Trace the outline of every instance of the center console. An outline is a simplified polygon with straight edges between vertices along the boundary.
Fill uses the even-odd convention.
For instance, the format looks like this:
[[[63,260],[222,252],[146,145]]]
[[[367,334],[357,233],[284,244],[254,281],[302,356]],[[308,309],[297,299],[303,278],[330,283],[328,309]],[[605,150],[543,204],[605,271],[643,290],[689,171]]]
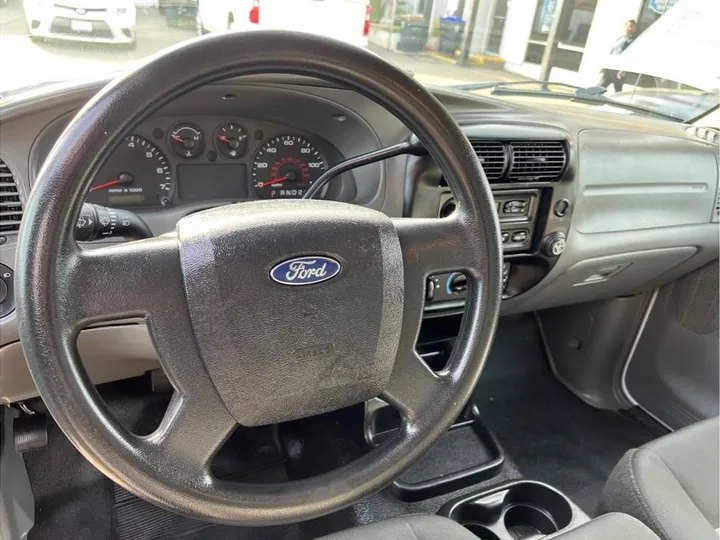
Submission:
[[[546,276],[565,250],[574,200],[573,181],[575,156],[567,135],[556,128],[532,126],[467,126],[463,128],[471,143],[490,183],[500,226],[503,255],[503,299],[520,295],[536,285]],[[419,157],[411,159],[406,180],[407,205],[405,211],[411,217],[447,217],[457,209],[452,191],[442,177],[442,173],[430,157]],[[426,315],[439,314],[462,309],[467,287],[465,276],[457,272],[430,276],[426,285]]]

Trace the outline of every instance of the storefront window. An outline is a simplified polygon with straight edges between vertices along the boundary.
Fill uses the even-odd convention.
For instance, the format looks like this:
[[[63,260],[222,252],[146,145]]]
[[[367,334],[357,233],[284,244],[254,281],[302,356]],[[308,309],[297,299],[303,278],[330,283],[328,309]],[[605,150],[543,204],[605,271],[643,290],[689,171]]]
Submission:
[[[539,0],[536,10],[532,31],[531,38],[532,41],[546,41],[551,27],[553,18],[558,5],[558,0]]]
[[[553,56],[553,66],[574,71],[578,70],[581,62],[584,49],[595,12],[598,0],[565,0],[562,6],[557,36],[558,42],[557,48]],[[526,54],[525,61],[533,63],[541,63],[553,19],[560,3],[558,0],[539,0],[536,10],[531,36]]]
[[[560,43],[580,47],[584,47],[587,41],[588,36],[597,5],[597,0],[566,0],[563,12],[563,18],[559,29],[558,36]]]
[[[497,0],[494,11],[487,47],[487,52],[494,54],[499,54],[507,14],[508,2],[510,0]]]
[[[584,48],[597,5],[597,0],[566,0],[563,5],[563,11],[558,32],[558,36],[560,43]],[[531,41],[546,41],[552,25],[553,18],[559,4],[558,0],[539,0],[532,29]]]

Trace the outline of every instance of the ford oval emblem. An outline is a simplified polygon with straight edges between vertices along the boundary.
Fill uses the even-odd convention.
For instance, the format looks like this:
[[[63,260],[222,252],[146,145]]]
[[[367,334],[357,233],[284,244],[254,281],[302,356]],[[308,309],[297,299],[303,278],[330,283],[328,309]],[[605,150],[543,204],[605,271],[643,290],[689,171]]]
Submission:
[[[341,264],[335,259],[323,256],[307,256],[290,259],[282,262],[273,267],[270,273],[271,279],[278,283],[285,285],[297,286],[314,284],[326,281],[336,276],[341,272],[342,268]]]

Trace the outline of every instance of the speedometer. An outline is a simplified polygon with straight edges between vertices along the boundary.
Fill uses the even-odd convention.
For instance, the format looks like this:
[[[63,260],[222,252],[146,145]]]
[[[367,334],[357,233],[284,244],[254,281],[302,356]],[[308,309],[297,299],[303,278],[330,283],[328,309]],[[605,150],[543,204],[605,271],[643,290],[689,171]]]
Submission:
[[[257,151],[253,160],[251,174],[256,197],[266,199],[289,198],[301,198],[314,183],[328,168],[327,161],[318,149],[312,143],[302,136],[291,134],[286,134],[273,137],[265,142]]]
[[[87,196],[87,201],[101,205],[114,207],[167,206],[171,201],[174,186],[170,166],[165,155],[152,143],[138,135],[128,135],[113,152],[101,168],[95,178]]]

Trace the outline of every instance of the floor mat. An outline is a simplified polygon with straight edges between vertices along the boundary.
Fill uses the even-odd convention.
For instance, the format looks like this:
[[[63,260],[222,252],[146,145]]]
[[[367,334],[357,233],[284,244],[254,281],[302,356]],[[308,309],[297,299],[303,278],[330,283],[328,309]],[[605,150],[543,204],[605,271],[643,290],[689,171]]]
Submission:
[[[35,524],[28,534],[30,540],[48,539],[59,540],[95,540],[101,538],[112,538],[112,496],[109,481],[83,457],[76,450],[54,422],[50,421],[48,433],[48,447],[26,453],[24,457],[35,501]]]
[[[474,394],[474,399],[488,428],[493,432],[506,452],[516,463],[524,477],[548,483],[561,490],[588,514],[594,515],[603,485],[615,464],[628,449],[644,444],[656,437],[648,429],[618,413],[597,410],[585,404],[567,390],[552,374],[549,368],[535,318],[529,314],[517,317],[505,318],[499,328],[489,361]]]

